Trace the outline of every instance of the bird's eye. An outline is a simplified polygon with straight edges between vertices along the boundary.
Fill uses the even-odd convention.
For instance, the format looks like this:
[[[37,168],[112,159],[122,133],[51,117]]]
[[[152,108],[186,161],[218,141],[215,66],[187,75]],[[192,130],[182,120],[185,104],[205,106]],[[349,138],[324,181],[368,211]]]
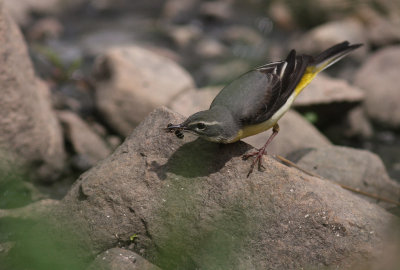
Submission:
[[[196,125],[197,129],[202,130],[204,130],[206,127],[207,126],[203,123],[199,123]]]

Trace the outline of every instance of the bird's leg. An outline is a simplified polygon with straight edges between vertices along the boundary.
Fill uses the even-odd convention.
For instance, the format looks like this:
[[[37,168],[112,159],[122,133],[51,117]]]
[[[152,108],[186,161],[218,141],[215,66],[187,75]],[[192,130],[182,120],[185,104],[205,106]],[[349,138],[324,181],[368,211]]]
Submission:
[[[256,156],[255,160],[253,161],[248,174],[247,175],[248,178],[249,176],[252,172],[256,163],[258,162],[259,171],[263,166],[262,163],[262,156],[266,153],[266,149],[267,147],[276,135],[278,134],[279,130],[279,125],[276,123],[273,127],[273,131],[264,146],[257,151],[247,154],[243,155],[242,159],[243,158],[245,160],[249,158],[249,157]]]

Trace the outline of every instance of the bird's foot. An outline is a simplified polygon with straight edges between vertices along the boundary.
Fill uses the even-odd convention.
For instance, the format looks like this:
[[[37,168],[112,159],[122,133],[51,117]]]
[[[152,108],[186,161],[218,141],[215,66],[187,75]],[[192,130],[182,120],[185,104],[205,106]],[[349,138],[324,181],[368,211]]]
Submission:
[[[247,175],[248,178],[250,175],[253,171],[256,163],[258,163],[258,170],[260,171],[265,168],[262,164],[262,158],[264,154],[266,154],[265,148],[264,147],[252,153],[251,153],[243,155],[242,158],[243,160],[247,160],[249,158],[253,156],[256,156],[252,163],[249,171]]]

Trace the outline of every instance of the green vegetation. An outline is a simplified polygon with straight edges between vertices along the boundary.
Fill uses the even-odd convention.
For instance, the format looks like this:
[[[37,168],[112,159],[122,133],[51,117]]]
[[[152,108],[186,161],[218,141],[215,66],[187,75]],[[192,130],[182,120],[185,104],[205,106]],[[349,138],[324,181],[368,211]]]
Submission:
[[[134,242],[137,237],[138,239],[138,236],[135,232],[134,234],[130,236],[130,241],[133,242]]]
[[[308,121],[313,124],[316,124],[318,122],[319,118],[317,113],[313,112],[309,111],[311,112],[307,112],[303,114],[303,117]]]
[[[77,248],[80,241],[72,232],[65,230],[61,224],[54,224],[43,219],[35,221],[31,221],[9,218],[0,219],[0,231],[4,233],[0,237],[1,242],[10,241],[16,243],[5,257],[0,257],[0,264],[3,269],[8,269],[55,270],[53,269],[62,270],[72,269],[76,270],[85,269],[87,265],[86,257],[90,256],[87,254],[82,254],[82,248]]]
[[[76,270],[85,269],[87,265],[87,259],[90,258],[90,254],[82,254],[82,239],[76,235],[76,231],[68,230],[65,225],[61,220],[56,221],[49,216],[37,216],[34,220],[26,218],[14,218],[1,216],[0,221],[0,251],[0,269],[15,270],[25,269],[34,270],[61,270],[72,269]],[[0,173],[0,209],[8,209],[9,212],[14,208],[22,207],[33,202],[32,196],[32,192],[28,187],[30,183],[27,182],[28,174],[6,162],[2,162]],[[7,246],[12,246],[7,252]]]

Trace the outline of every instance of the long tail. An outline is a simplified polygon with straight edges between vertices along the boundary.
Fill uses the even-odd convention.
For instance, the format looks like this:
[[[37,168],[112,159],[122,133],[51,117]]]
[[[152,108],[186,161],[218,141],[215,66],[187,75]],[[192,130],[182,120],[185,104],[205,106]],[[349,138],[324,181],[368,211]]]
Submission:
[[[350,45],[348,41],[347,41],[340,43],[324,51],[317,56],[313,58],[313,61],[308,65],[312,67],[316,70],[313,70],[318,73],[327,68],[335,63],[340,60],[352,51],[362,46],[364,44],[358,44]]]
[[[348,41],[345,41],[334,46],[324,51],[317,56],[311,58],[301,78],[298,82],[294,91],[296,96],[312,81],[317,74],[328,67],[332,65],[344,57],[352,51],[363,45],[359,44],[350,45]]]

